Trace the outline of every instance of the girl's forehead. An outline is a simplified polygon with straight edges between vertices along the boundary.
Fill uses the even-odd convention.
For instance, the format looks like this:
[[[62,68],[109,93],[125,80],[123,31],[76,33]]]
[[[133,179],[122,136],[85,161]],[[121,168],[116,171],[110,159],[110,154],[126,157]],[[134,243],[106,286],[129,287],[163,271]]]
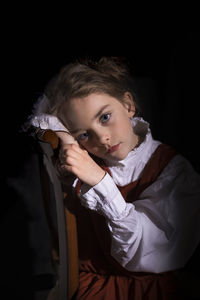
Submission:
[[[113,105],[117,105],[119,104],[119,100],[107,94],[94,93],[87,96],[78,98],[74,98],[69,101],[69,108],[73,109],[81,106],[83,107],[92,108],[96,109],[96,108],[106,104]]]
[[[106,111],[106,109],[118,109],[122,106],[120,102],[115,98],[111,97],[110,95],[104,94],[90,94],[89,96],[78,98],[74,98],[67,102],[60,111],[61,119],[65,121],[70,127],[74,127],[74,124],[84,121],[84,123],[88,121],[92,121],[98,116],[102,113]]]

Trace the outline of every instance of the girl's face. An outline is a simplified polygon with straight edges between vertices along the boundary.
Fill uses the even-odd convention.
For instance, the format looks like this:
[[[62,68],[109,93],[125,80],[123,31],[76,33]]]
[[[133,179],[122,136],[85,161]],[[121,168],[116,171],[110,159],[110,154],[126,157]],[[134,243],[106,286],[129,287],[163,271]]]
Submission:
[[[82,98],[74,98],[64,105],[60,114],[60,117],[65,125],[73,136],[78,142],[78,143],[88,151],[98,157],[109,160],[120,160],[124,159],[137,143],[137,136],[134,134],[130,120],[133,116],[135,112],[134,104],[129,93],[125,93],[123,104],[116,99],[106,94],[99,94],[93,93],[86,97]]]

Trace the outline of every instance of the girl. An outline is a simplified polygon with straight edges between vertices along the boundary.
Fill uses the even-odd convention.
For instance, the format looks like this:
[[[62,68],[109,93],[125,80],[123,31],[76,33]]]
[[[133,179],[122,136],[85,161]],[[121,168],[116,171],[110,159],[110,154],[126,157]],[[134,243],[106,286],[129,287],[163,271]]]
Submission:
[[[80,283],[75,299],[124,299],[178,299],[178,291],[175,284],[174,271],[184,267],[194,252],[200,240],[200,178],[186,159],[176,152],[172,148],[153,139],[148,123],[138,116],[138,109],[131,79],[127,68],[118,59],[102,57],[98,62],[76,62],[65,66],[46,88],[44,97],[40,99],[31,122],[33,126],[43,129],[52,129],[57,133],[61,141],[61,146],[57,168],[65,188],[72,182],[73,195],[66,200],[66,204],[76,216],[77,220],[80,274]]]

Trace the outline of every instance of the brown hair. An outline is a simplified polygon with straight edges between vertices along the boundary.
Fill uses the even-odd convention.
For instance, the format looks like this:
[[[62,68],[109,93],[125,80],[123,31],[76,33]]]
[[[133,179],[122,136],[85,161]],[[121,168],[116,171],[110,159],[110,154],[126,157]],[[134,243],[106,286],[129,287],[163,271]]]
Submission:
[[[50,113],[56,115],[59,110],[62,106],[62,104],[71,99],[79,97],[79,98],[87,96],[93,93],[105,93],[121,101],[125,92],[129,91],[132,95],[135,103],[136,95],[133,90],[133,80],[127,66],[122,58],[112,57],[103,57],[98,60],[83,59],[85,60],[77,60],[76,62],[68,64],[62,68],[58,74],[50,81],[45,90],[45,94],[50,102]],[[138,108],[136,102],[135,104],[136,108],[136,113]]]

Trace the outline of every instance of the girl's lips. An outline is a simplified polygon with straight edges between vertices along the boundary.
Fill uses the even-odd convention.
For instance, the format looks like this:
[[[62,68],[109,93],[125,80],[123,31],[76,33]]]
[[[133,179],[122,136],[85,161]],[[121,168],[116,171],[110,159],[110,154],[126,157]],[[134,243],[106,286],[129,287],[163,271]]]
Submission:
[[[111,153],[117,150],[120,145],[120,143],[111,147],[110,148],[108,151],[108,153]]]

